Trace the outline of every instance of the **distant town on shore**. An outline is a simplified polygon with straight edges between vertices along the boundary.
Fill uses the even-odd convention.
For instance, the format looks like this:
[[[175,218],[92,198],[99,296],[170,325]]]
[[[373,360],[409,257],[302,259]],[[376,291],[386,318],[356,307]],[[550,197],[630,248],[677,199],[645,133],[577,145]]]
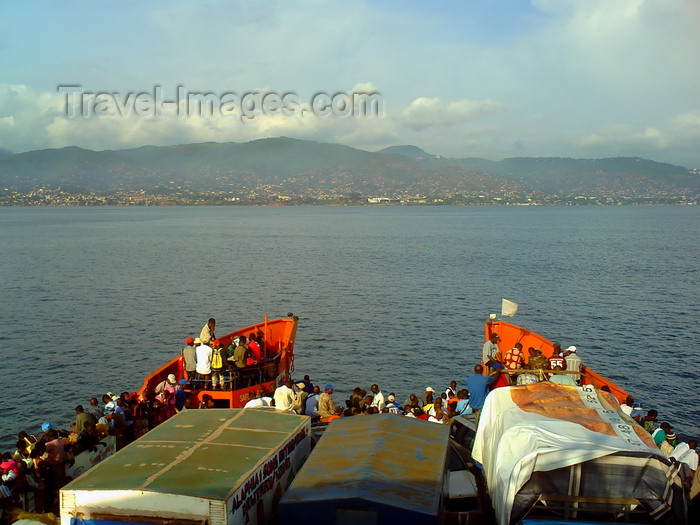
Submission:
[[[242,143],[205,143],[163,147],[152,146],[123,150],[94,151],[73,147],[18,153],[0,152],[0,206],[103,206],[186,205],[577,205],[674,204],[697,205],[700,197],[700,170],[633,157],[619,157],[603,159],[541,158],[511,158],[495,161],[478,158],[447,158],[427,153],[416,146],[395,146],[374,153],[346,146],[285,138],[274,138]]]

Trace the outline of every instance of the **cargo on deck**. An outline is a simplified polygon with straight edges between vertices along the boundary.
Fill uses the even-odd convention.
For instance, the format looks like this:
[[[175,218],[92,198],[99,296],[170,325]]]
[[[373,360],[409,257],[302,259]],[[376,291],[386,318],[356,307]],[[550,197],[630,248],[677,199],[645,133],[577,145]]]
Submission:
[[[166,523],[222,525],[266,523],[270,520],[285,489],[310,453],[310,418],[263,409],[207,409],[203,410],[185,410],[168,420],[64,487],[60,492],[61,524],[102,525],[113,522],[156,524]]]
[[[685,523],[685,498],[680,480],[670,460],[662,454],[647,432],[621,411],[614,397],[589,385],[582,387],[564,386],[543,382],[532,385],[497,388],[489,394],[483,409],[472,453],[474,459],[482,465],[498,524],[506,525],[537,516],[559,517],[567,520],[620,521],[624,515],[636,522]]]
[[[449,426],[396,415],[376,415],[341,418],[332,421],[311,456],[297,476],[280,503],[280,524],[284,524],[381,523],[411,524],[436,523],[447,495],[447,462],[449,447]]]

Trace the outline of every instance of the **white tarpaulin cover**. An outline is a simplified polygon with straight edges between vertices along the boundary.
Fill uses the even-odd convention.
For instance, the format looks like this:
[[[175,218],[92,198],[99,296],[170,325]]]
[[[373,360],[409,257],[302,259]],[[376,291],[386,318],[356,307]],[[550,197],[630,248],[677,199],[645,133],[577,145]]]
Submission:
[[[619,411],[619,406],[611,395],[595,390],[592,386],[572,387],[543,382],[532,385],[498,388],[488,395],[481,416],[472,453],[474,459],[482,464],[495,512],[500,524],[507,525],[527,512],[537,499],[520,497],[516,503],[522,506],[527,499],[527,508],[513,508],[519,491],[529,482],[534,473],[559,469],[615,454],[628,456],[622,461],[603,461],[594,468],[578,469],[579,475],[601,476],[602,469],[610,469],[611,462],[618,470],[619,486],[607,486],[602,496],[633,497],[646,502],[661,515],[671,509],[674,490],[670,488],[677,480],[668,461],[654,444],[648,433]],[[562,486],[549,482],[546,491],[541,488],[542,480],[532,480],[534,494],[556,490],[565,495],[572,495],[568,480]],[[581,487],[599,490],[601,482],[589,479],[587,483],[579,480],[575,496],[582,496]],[[630,489],[630,476],[645,476],[644,483],[635,483]],[[678,512],[685,513],[685,504],[681,501],[682,509]],[[640,495],[640,485],[647,491]]]

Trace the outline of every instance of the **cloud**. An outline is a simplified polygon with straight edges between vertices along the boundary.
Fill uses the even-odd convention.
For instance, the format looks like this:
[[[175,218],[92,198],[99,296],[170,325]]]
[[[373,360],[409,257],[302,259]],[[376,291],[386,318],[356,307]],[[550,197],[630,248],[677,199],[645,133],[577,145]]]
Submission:
[[[421,130],[431,127],[442,127],[451,126],[473,120],[484,115],[496,112],[504,108],[504,104],[491,100],[460,100],[447,103],[436,97],[434,98],[418,97],[402,113],[402,121],[405,125],[414,130]]]
[[[182,98],[178,105],[168,103],[174,93],[163,93],[160,98],[151,93],[111,93],[83,96],[80,91],[57,93],[40,92],[23,85],[0,84],[0,142],[6,148],[15,152],[73,145],[94,150],[128,148],[146,145],[166,145],[210,141],[248,141],[263,137],[288,136],[311,140],[344,142],[352,145],[357,140],[367,145],[374,139],[391,134],[391,120],[384,117],[383,99],[371,82],[360,82],[346,92],[315,94],[316,99],[288,93],[289,98],[265,89],[256,89],[240,96],[229,93],[204,93],[190,92],[191,98]]]
[[[698,111],[693,111],[679,115],[673,118],[673,123],[680,127],[686,128],[687,131],[691,131],[700,132],[700,110],[696,110]]]
[[[582,134],[572,139],[573,146],[584,152],[606,152],[610,155],[625,155],[644,156],[644,152],[648,153],[653,151],[658,152],[668,149],[674,142],[671,130],[652,126],[641,127],[619,124],[612,124],[601,127],[593,132]]]

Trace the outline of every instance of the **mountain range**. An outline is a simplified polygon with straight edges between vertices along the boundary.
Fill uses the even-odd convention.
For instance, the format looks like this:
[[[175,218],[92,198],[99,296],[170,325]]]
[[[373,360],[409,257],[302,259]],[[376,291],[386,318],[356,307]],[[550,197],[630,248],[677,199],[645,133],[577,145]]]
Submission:
[[[602,159],[544,158],[508,158],[498,161],[476,158],[449,158],[427,153],[416,146],[395,146],[374,153],[342,145],[283,138],[271,138],[242,143],[202,143],[163,147],[149,146],[132,149],[95,151],[74,147],[41,150],[15,154],[0,149],[0,193],[27,193],[43,188],[66,192],[108,194],[139,191],[156,194],[210,192],[243,196],[289,195],[294,196],[354,195],[395,197],[418,195],[444,198],[454,196],[527,196],[539,198],[576,196],[654,199],[676,197],[695,199],[700,195],[700,175],[684,167],[633,157],[622,157]]]

